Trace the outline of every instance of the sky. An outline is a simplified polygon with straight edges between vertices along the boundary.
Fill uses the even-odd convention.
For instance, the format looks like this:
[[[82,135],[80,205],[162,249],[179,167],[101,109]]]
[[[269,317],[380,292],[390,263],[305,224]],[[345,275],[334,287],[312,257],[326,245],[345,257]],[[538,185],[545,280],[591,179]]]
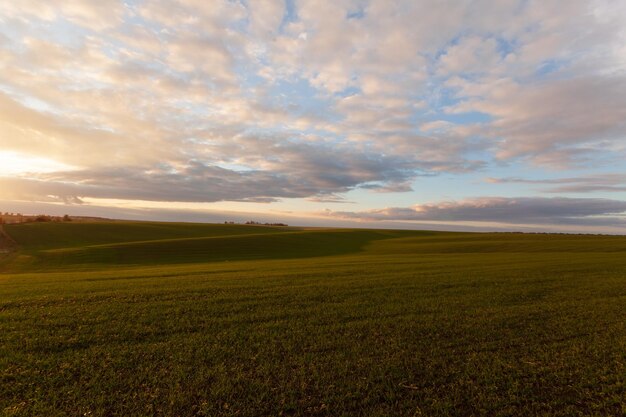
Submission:
[[[548,231],[626,234],[626,2],[619,0],[500,0],[496,1],[286,0],[65,0],[61,2],[24,0],[0,2],[0,211],[82,215],[151,220],[204,221],[279,221],[298,225],[412,228],[416,229]]]

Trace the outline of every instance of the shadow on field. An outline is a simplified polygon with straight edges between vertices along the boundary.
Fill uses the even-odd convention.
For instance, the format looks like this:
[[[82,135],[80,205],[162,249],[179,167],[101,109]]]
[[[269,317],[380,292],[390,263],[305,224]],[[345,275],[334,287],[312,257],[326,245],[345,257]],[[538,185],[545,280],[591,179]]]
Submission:
[[[374,241],[399,237],[405,234],[399,231],[346,230],[303,230],[278,233],[265,233],[241,235],[156,240],[42,250],[26,251],[8,267],[13,270],[48,270],[107,265],[115,266],[120,265],[135,266],[177,264],[247,260],[306,258],[347,254],[362,251],[364,247]]]

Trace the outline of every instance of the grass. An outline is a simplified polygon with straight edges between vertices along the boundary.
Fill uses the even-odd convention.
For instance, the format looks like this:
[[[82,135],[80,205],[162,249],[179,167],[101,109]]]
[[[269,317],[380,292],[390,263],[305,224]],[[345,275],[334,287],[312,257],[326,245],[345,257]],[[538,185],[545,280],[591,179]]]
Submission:
[[[4,226],[5,230],[27,250],[40,250],[97,245],[156,240],[224,236],[263,233],[275,233],[294,230],[293,228],[248,226],[249,225],[228,225],[181,223],[144,222],[116,221],[114,222],[97,222],[87,223],[83,222],[71,223],[59,222],[10,224]]]
[[[553,235],[485,234],[357,230],[334,230],[143,223],[13,225],[5,229],[22,246],[0,265],[0,415],[13,416],[203,416],[399,416],[624,415],[626,408],[626,237]]]

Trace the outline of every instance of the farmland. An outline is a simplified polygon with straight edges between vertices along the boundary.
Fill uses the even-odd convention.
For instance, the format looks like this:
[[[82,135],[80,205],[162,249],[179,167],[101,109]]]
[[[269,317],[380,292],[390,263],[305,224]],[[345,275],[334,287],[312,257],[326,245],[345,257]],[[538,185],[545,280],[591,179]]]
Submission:
[[[624,415],[626,402],[626,237],[554,234],[467,233],[350,229],[328,229],[119,221],[105,222],[10,224],[3,228],[18,246],[0,258],[0,415],[13,416],[194,416],[318,416],[586,415]]]

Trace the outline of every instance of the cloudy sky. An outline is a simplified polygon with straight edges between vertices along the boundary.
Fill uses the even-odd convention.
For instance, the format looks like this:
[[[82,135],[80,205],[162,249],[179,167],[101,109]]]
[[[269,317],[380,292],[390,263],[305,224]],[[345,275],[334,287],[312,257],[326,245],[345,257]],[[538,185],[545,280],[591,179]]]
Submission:
[[[619,0],[394,1],[390,0],[97,0],[24,0],[0,2],[0,211],[94,214],[113,217],[216,221],[254,217],[298,224],[390,226],[488,230],[549,230],[626,233],[626,2]]]

